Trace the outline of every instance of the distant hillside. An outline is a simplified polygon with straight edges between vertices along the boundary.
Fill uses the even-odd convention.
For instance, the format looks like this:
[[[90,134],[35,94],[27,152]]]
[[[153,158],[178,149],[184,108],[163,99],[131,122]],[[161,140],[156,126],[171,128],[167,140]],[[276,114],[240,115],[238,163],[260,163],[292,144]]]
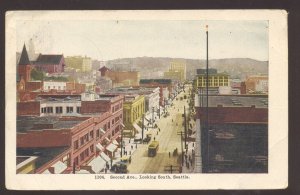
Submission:
[[[158,57],[159,58],[151,57],[138,57],[136,58],[126,58],[111,60],[107,62],[107,67],[118,70],[135,70],[141,72],[141,78],[160,78],[163,76],[163,72],[168,70],[171,61],[181,61],[187,63],[187,77],[192,78],[195,76],[197,68],[206,68],[206,60],[200,60],[190,59]],[[239,78],[244,79],[247,75],[260,74],[268,74],[268,61],[258,61],[253,59],[245,58],[232,58],[228,59],[215,59],[209,60],[209,67],[218,69],[219,72],[226,72],[230,74],[232,78]]]

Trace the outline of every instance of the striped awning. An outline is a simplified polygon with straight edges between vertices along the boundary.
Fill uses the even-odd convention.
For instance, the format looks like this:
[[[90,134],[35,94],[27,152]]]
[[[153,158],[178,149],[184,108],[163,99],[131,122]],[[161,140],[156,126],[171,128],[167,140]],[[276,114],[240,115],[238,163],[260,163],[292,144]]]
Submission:
[[[92,170],[96,173],[98,173],[105,168],[106,162],[104,159],[99,156],[95,158],[87,165],[91,166]]]
[[[105,148],[109,151],[112,152],[114,152],[117,148],[117,146],[115,144],[111,143]]]
[[[100,155],[106,162],[109,162],[111,160],[109,156],[108,156],[103,152],[101,152]]]
[[[119,145],[119,143],[115,140],[114,139],[112,143],[116,145]]]
[[[141,132],[143,130],[135,123],[133,123],[134,128],[138,131],[136,132]]]
[[[97,148],[100,152],[101,151],[105,148],[99,143],[97,144],[96,145],[96,150]]]
[[[57,162],[52,166],[54,169],[54,173],[57,174],[61,173],[67,168],[67,164],[66,166],[63,162],[59,161]]]

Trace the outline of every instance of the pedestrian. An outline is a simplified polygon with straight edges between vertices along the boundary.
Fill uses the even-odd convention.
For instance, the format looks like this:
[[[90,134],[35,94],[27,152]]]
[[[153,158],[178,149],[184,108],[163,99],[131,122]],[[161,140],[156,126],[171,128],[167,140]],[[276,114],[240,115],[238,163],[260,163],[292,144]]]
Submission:
[[[158,132],[157,130],[157,134],[158,136]]]
[[[131,162],[131,155],[129,158],[129,165]]]
[[[129,155],[131,155],[131,151],[129,151]]]
[[[131,151],[133,149],[133,145],[131,145]]]
[[[194,141],[192,145],[194,148]]]
[[[136,144],[136,150],[137,148],[137,142]]]
[[[171,154],[169,151],[169,159]]]
[[[107,172],[107,168],[105,168],[105,175]]]
[[[160,133],[160,128],[158,128],[158,129]]]
[[[155,142],[155,138],[154,136],[154,140]]]

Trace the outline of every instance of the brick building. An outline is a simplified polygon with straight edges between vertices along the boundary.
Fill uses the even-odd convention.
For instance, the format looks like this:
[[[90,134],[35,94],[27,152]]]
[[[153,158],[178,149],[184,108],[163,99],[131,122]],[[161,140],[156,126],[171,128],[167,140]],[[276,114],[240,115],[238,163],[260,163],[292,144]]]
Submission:
[[[140,77],[140,73],[137,71],[118,71],[112,70],[104,66],[99,69],[100,73],[101,71],[101,76],[106,77],[112,80],[112,87],[115,88],[113,87],[131,86],[137,86],[139,85]]]
[[[64,72],[65,65],[64,56],[62,55],[50,55],[40,54],[37,59],[37,60],[33,62],[33,66],[38,70],[40,70],[50,74],[56,73],[60,73]]]
[[[158,87],[129,87],[131,88],[125,87],[121,87],[119,88],[115,88],[108,91],[107,90],[107,94],[129,95],[136,94],[143,95],[145,98],[145,112],[151,111],[153,107],[156,112],[158,108],[159,110],[160,96],[160,88]]]
[[[209,95],[208,110],[206,108],[206,97],[203,97],[205,103],[201,105],[201,99],[195,98],[200,102],[195,102],[196,113],[195,117],[196,121],[196,137],[201,137],[201,140],[196,140],[201,143],[201,154],[202,158],[203,172],[239,173],[266,173],[268,169],[268,97],[264,95],[223,95]]]
[[[16,74],[17,82],[17,92],[24,91],[26,90],[26,82],[30,81],[31,79],[31,75],[32,66],[30,61],[29,60],[29,59],[25,44],[24,44],[22,52],[20,57],[19,62],[17,66],[17,76]],[[19,95],[18,93],[17,95]]]
[[[140,82],[140,86],[143,87],[159,87],[160,103],[159,101],[160,106],[164,106],[165,102],[169,99],[166,99],[166,97],[171,98],[173,95],[174,97],[174,92],[175,92],[172,80],[170,79],[141,79]]]
[[[246,93],[268,93],[268,76],[259,75],[257,76],[250,76],[246,79],[245,83],[246,87]]]

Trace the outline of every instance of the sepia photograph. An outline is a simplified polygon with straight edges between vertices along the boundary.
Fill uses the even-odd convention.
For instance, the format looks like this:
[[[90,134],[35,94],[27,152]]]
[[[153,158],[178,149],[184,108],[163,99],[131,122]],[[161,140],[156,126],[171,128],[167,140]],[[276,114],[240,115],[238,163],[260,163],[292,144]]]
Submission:
[[[163,181],[168,189],[244,188],[262,187],[260,183],[266,181],[265,187],[281,188],[287,185],[287,150],[287,73],[287,34],[286,11],[229,11],[216,15],[217,11],[172,11],[11,11],[6,13],[6,42],[6,78],[9,82],[9,97],[7,105],[6,124],[6,149],[6,177],[13,189],[39,189],[39,182],[55,179],[63,181],[65,177],[93,183],[91,189],[115,189],[106,185],[102,188],[99,183],[131,183],[122,189],[159,189]],[[29,175],[41,180],[24,187]],[[210,187],[200,183],[208,178],[217,178]],[[20,178],[25,184],[18,186],[12,184],[11,178]],[[78,189],[69,179],[70,185],[59,189]],[[58,189],[54,183],[40,189]],[[280,174],[281,179],[272,182],[273,176]],[[184,187],[176,182],[191,183]],[[219,178],[224,184],[216,184]],[[226,178],[234,178],[226,183]]]

